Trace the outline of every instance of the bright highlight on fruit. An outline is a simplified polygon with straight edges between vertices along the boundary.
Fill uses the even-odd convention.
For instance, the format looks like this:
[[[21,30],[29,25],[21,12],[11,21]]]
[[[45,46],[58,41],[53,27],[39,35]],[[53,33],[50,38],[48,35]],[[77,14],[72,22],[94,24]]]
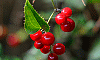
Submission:
[[[48,56],[48,60],[58,60],[58,56],[54,53],[50,53]]]
[[[67,18],[65,14],[59,13],[60,14],[56,15],[55,19],[56,23],[60,25],[66,22],[66,18]]]
[[[68,20],[66,23],[60,26],[62,30],[62,31],[66,32],[70,32],[71,26],[71,24]]]
[[[67,16],[65,17],[70,17],[72,14],[72,10],[68,7],[66,7],[62,9],[61,13],[65,14]]]
[[[35,41],[34,46],[35,48],[39,49],[43,48],[44,45],[42,44],[41,39],[37,41]]]
[[[41,52],[45,54],[49,53],[50,51],[50,46],[44,46],[44,47],[40,49]]]
[[[53,44],[55,40],[55,38],[53,34],[49,32],[47,32],[43,34],[41,39],[43,40],[41,40],[43,44],[49,46]]]
[[[62,55],[65,51],[65,46],[64,45],[60,43],[56,43],[53,48],[54,53],[56,53],[58,55]]]

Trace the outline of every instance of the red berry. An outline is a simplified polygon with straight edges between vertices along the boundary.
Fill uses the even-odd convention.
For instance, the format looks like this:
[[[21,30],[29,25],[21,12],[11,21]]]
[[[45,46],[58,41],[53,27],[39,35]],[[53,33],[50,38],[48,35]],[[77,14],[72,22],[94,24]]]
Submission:
[[[42,32],[40,30],[34,34],[30,34],[30,38],[34,41],[36,41],[40,39],[42,35]]]
[[[48,56],[48,60],[58,60],[58,56],[54,53],[50,53]]]
[[[60,55],[64,53],[65,51],[65,46],[63,44],[59,43],[58,43],[54,45],[53,49],[54,53],[57,53],[55,54]]]
[[[50,46],[44,46],[44,47],[40,49],[41,52],[45,54],[49,53],[50,51]]]
[[[43,48],[44,45],[42,44],[41,39],[37,41],[36,40],[34,44],[35,48],[39,49]]]
[[[61,13],[57,14],[59,15],[56,15],[55,19],[56,23],[60,25],[64,23],[66,20],[66,15]]]
[[[63,13],[67,16],[65,17],[70,17],[72,14],[72,10],[68,7],[66,7],[62,9],[61,13]]]
[[[66,32],[70,32],[71,24],[68,20],[66,23],[60,26],[62,30],[62,31]]]
[[[19,37],[14,33],[13,33],[9,34],[9,35],[7,39],[7,44],[11,47],[15,47],[19,45],[20,41]]]
[[[53,44],[55,40],[55,38],[53,34],[49,32],[47,32],[43,34],[41,39],[43,40],[41,40],[43,44],[49,46]]]
[[[75,28],[75,23],[71,18],[67,18],[67,22],[68,20],[71,24],[70,32],[71,31]]]

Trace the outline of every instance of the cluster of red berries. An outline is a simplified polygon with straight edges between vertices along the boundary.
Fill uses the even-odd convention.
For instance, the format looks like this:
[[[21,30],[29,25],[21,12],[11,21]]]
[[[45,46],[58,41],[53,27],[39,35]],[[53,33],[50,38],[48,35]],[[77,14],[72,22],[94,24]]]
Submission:
[[[40,49],[41,52],[45,54],[49,53],[50,51],[50,46],[54,43],[55,39],[54,35],[53,34],[49,32],[45,32],[43,35],[42,32],[40,30],[38,31],[34,34],[30,34],[30,38],[34,41],[35,41],[34,46],[35,48]],[[64,53],[65,51],[65,46],[64,45],[60,43],[55,43],[57,44],[53,45],[53,52],[55,53],[50,53],[48,56],[48,60],[58,60],[58,56],[56,55],[60,55]]]
[[[57,24],[59,24],[62,30],[62,31],[67,32],[71,32],[75,27],[75,22],[70,18],[69,18],[72,14],[72,10],[68,7],[66,7],[62,9],[61,14],[60,12],[57,16],[56,14],[55,20]]]
[[[30,38],[34,41],[36,42],[34,44],[35,48],[40,49],[41,52],[45,54],[49,53],[51,48],[50,47],[52,44],[53,48],[53,52],[51,52],[48,56],[48,60],[58,60],[58,56],[56,55],[60,55],[64,53],[65,51],[65,46],[63,44],[59,43],[56,43],[54,46],[53,44],[55,40],[55,38],[53,34],[49,32],[45,32],[43,35],[42,33],[40,30],[34,34],[30,34]],[[62,9],[61,13],[58,14],[55,18],[56,23],[60,25],[61,29],[65,32],[71,32],[75,27],[75,22],[70,18],[69,18],[72,14],[72,10],[68,7],[66,7]]]

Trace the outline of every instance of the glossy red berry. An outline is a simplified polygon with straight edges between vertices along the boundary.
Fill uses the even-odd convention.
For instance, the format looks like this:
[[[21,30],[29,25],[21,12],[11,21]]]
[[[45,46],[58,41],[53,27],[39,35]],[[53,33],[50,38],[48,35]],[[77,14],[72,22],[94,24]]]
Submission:
[[[65,51],[65,46],[63,44],[59,43],[58,43],[54,45],[53,49],[54,53],[57,53],[55,54],[60,55],[64,53]]]
[[[41,39],[37,41],[36,40],[34,44],[35,48],[39,49],[43,48],[44,45],[42,44]]]
[[[70,32],[71,24],[68,20],[66,23],[60,26],[62,30],[62,31],[66,32]]]
[[[66,7],[62,9],[61,13],[63,13],[67,16],[65,17],[70,17],[72,14],[72,10],[68,7]]]
[[[58,56],[54,53],[50,53],[48,56],[48,60],[58,60]]]
[[[75,28],[75,23],[71,18],[67,18],[67,22],[68,20],[71,24],[70,32],[71,31]]]
[[[40,39],[42,35],[42,32],[40,30],[34,34],[30,34],[30,38],[34,41],[36,41]]]
[[[41,39],[43,40],[41,40],[43,44],[49,46],[53,44],[55,40],[55,38],[53,34],[49,32],[47,32],[43,34]]]
[[[45,54],[49,53],[50,51],[50,46],[44,46],[44,47],[40,49],[41,52]]]
[[[61,13],[57,14],[59,15],[56,15],[55,19],[56,23],[60,25],[64,23],[66,20],[66,15]]]

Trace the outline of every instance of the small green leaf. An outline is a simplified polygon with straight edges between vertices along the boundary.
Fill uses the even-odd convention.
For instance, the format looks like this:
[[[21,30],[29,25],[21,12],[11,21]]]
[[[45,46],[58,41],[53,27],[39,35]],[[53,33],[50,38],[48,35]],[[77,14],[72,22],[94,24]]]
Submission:
[[[30,0],[26,0],[26,2],[24,8],[25,18],[25,22],[24,27],[27,33],[32,34],[36,32],[40,29],[43,29],[47,32],[49,32],[49,28],[50,29],[48,24],[46,22],[36,11],[32,6],[29,1]]]

